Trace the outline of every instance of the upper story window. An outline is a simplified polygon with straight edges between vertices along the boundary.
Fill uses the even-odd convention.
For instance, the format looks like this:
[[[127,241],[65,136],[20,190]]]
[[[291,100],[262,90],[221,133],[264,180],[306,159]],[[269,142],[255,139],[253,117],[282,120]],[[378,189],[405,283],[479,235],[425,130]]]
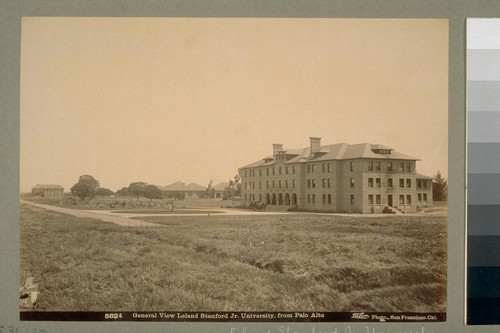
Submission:
[[[285,174],[288,174],[289,173],[289,169],[288,166],[285,166]]]
[[[350,171],[354,171],[353,164],[353,162],[350,162]]]
[[[380,161],[376,161],[378,162],[375,162],[375,171],[380,171],[381,169],[381,165]]]
[[[399,167],[398,171],[403,172],[404,170],[404,163],[402,162],[399,163]]]
[[[327,171],[330,172],[332,171],[332,167],[331,163],[328,163],[327,166]]]
[[[422,181],[421,180],[417,180],[417,188],[421,188],[422,186]]]
[[[373,161],[369,161],[368,164],[368,171],[373,171]]]
[[[373,187],[374,182],[373,184],[373,178],[368,178],[368,187]]]
[[[313,174],[315,171],[315,164],[312,164],[312,167],[311,170]]]
[[[400,188],[404,188],[404,179],[399,179],[399,186]]]
[[[262,176],[262,169],[259,169],[259,176]]]
[[[388,162],[387,167],[387,171],[393,171],[393,166],[392,162]]]
[[[350,178],[350,187],[353,188],[354,188],[355,183],[354,178]]]
[[[393,179],[392,178],[388,178],[388,186],[387,184],[388,188],[392,188],[393,186]]]
[[[411,162],[407,163],[406,166],[405,171],[410,172],[411,172]]]
[[[406,179],[406,186],[407,188],[411,188],[411,179]]]
[[[381,178],[376,178],[376,187],[379,188],[381,187]]]
[[[292,167],[292,173],[295,174],[296,172],[296,167],[294,164]]]

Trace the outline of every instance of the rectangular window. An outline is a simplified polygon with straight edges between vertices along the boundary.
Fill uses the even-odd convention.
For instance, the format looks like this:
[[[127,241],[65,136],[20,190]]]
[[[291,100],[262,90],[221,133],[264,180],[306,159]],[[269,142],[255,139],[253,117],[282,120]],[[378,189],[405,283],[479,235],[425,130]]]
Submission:
[[[322,179],[322,187],[325,188],[326,186],[326,179]]]
[[[311,173],[311,165],[307,165],[307,173]]]
[[[369,205],[373,205],[373,195],[371,194],[369,195],[368,196],[368,203]]]
[[[326,204],[326,194],[323,194],[322,197],[322,203],[325,204]]]
[[[327,179],[327,187],[330,188],[331,186],[331,179],[329,179],[331,178]]]
[[[285,188],[288,188],[289,182],[288,184],[288,180],[285,180]]]
[[[311,181],[309,178],[307,181],[307,188],[311,188]]]
[[[376,178],[376,187],[379,188],[381,187],[381,178]]]
[[[275,182],[273,179],[272,184],[272,188],[275,188]]]
[[[402,162],[399,163],[399,167],[398,171],[402,172],[404,167],[404,163]]]
[[[247,184],[248,183],[244,182],[244,188],[247,189]]]
[[[266,181],[266,188],[269,188],[269,181]]]
[[[393,167],[392,162],[388,162],[387,167],[387,171],[393,171]]]
[[[376,195],[376,204],[379,205],[381,204],[381,195]]]
[[[285,166],[285,174],[288,174],[289,173],[289,169],[288,166]]]
[[[407,205],[410,205],[411,207],[411,195],[407,195],[406,197],[406,201]]]
[[[350,197],[350,203],[353,204],[354,204],[355,200],[355,198],[354,194],[351,194]]]
[[[426,203],[427,203],[427,195],[425,192],[423,195],[423,202]]]
[[[350,178],[350,188],[354,188],[354,183],[355,185],[354,179],[355,178]]]
[[[411,163],[407,163],[407,165],[405,166],[407,166],[406,170],[407,172],[411,172]]]
[[[350,162],[350,171],[354,171],[353,166],[353,162]]]
[[[411,179],[406,179],[406,186],[407,188],[411,188]]]
[[[325,168],[326,166],[324,162],[322,165],[322,172],[324,173],[326,169]]]
[[[418,193],[418,202],[421,203],[422,201],[422,194],[420,193]]]
[[[247,194],[245,192],[245,201],[247,201]]]
[[[404,205],[404,195],[400,195],[399,197],[400,205]]]
[[[332,170],[331,163],[329,163],[327,164],[328,170],[328,172],[331,172]]]
[[[292,166],[292,171],[294,175],[296,172],[296,167],[295,166],[296,165]]]
[[[368,164],[368,171],[373,171],[373,161],[369,161]]]
[[[259,176],[262,176],[262,169],[259,169]]]
[[[368,178],[368,187],[373,187],[373,178]]]
[[[307,197],[307,202],[310,203],[311,202],[311,198],[309,197],[312,195],[308,194]]]
[[[315,171],[315,164],[312,164],[312,168],[311,169],[313,174]]]
[[[246,178],[247,176],[247,170],[245,170],[244,175]]]
[[[421,188],[422,186],[422,181],[421,180],[417,180],[417,188]]]
[[[376,163],[375,161],[375,171],[380,171],[381,169],[381,164],[378,160]]]
[[[281,180],[279,180],[278,183],[278,187],[281,188]]]
[[[392,178],[388,178],[388,186],[387,184],[388,188],[392,188],[393,186],[393,179]]]
[[[313,178],[311,184],[313,189],[314,187],[315,189],[315,181]]]
[[[399,179],[399,186],[400,188],[404,188],[404,179]]]
[[[424,180],[421,182],[423,183],[423,187],[426,188],[427,188],[427,182],[428,181]]]
[[[331,194],[328,194],[327,196],[328,200],[328,204],[331,204]]]
[[[312,196],[312,202],[314,205],[315,201],[315,194],[312,194],[311,198]]]

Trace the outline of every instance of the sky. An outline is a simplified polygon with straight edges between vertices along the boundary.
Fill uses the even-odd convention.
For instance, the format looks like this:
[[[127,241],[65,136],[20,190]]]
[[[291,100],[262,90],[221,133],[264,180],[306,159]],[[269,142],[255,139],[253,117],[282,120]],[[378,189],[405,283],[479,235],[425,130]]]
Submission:
[[[432,176],[439,170],[447,178],[448,168],[448,20],[438,19],[164,18],[97,18],[23,17],[22,22],[21,51],[21,85],[20,190],[28,193],[35,184],[60,184],[68,191],[82,175],[91,175],[99,181],[101,186],[115,191],[137,181],[163,186],[178,181],[206,186],[212,178],[214,184],[232,179],[239,168],[272,154],[272,143],[278,143],[290,149],[309,147],[309,137],[322,137],[322,145],[345,142],[382,144],[419,159],[417,172]]]

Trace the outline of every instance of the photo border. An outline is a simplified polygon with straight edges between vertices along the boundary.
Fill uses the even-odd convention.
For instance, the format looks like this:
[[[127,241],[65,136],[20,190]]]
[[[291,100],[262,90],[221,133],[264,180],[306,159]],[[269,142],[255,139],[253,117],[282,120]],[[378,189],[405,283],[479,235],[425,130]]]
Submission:
[[[500,17],[500,3],[472,0],[445,0],[425,1],[403,0],[354,0],[310,1],[292,0],[286,1],[258,0],[240,1],[218,0],[133,1],[93,0],[76,2],[61,0],[28,1],[18,0],[0,0],[0,98],[2,102],[0,112],[0,185],[2,189],[0,196],[0,219],[3,229],[0,235],[1,276],[0,291],[0,332],[104,332],[112,330],[122,332],[239,332],[287,332],[291,333],[330,332],[371,333],[372,331],[388,333],[400,331],[425,332],[498,332],[498,326],[464,326],[465,277],[465,118],[465,26],[467,17],[492,17],[496,13]],[[449,151],[448,276],[447,321],[439,323],[235,323],[219,322],[215,323],[197,322],[176,323],[166,322],[45,322],[20,321],[18,296],[19,280],[19,195],[20,55],[21,21],[22,16],[169,17],[224,17],[351,18],[444,18],[449,20],[449,67]]]

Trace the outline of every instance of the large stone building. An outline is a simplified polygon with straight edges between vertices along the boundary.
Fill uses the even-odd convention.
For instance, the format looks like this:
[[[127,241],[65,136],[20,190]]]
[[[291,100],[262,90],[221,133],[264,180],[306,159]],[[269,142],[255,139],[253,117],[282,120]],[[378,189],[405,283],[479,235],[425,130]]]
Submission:
[[[242,205],[248,205],[253,201],[261,201],[271,205],[296,206],[300,209],[315,211],[354,212],[365,213],[382,212],[386,206],[406,212],[415,212],[427,206],[432,206],[432,178],[416,172],[416,163],[420,159],[397,152],[392,148],[376,144],[363,143],[351,145],[343,143],[321,146],[321,138],[311,137],[309,147],[301,149],[284,149],[282,144],[273,144],[273,151],[272,155],[239,169],[242,184],[241,191]]]
[[[59,198],[63,197],[64,192],[64,188],[63,187],[59,185],[45,184],[38,184],[32,188],[32,195],[47,198]]]

